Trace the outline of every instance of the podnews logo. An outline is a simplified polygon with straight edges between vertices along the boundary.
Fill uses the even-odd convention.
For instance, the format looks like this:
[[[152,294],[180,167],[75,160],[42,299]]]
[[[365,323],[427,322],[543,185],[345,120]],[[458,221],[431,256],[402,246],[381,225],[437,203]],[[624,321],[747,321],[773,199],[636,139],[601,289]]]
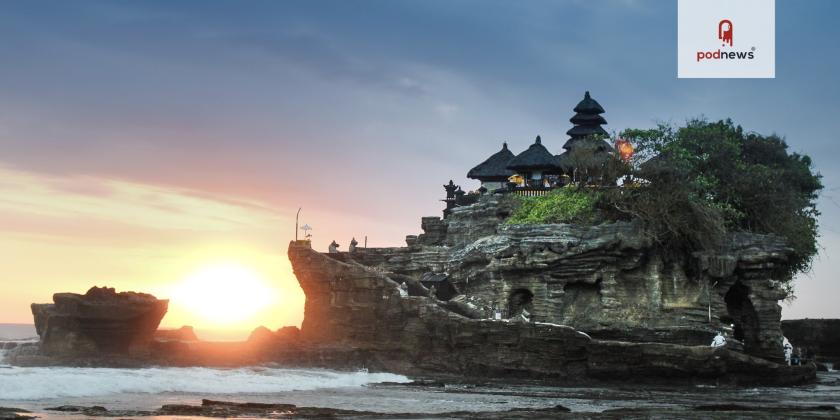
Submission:
[[[775,78],[775,0],[678,0],[677,62],[678,61],[678,78]]]
[[[724,46],[728,42],[730,46],[733,46],[733,26],[731,21],[727,19],[719,21],[718,28],[718,38],[724,42]]]
[[[696,61],[707,60],[719,60],[723,59],[730,60],[754,60],[756,47],[752,47],[750,51],[724,51],[720,49],[713,51],[697,51],[696,56]],[[719,20],[717,27],[717,37],[722,43],[722,47],[733,47],[733,32],[734,27],[732,21],[728,19]]]

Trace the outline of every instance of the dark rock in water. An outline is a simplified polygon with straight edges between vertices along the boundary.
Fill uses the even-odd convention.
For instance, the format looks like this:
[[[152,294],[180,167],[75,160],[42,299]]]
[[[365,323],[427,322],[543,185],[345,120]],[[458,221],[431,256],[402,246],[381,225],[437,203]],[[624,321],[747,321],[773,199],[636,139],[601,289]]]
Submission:
[[[65,405],[54,407],[46,408],[47,411],[70,412],[96,413],[109,411],[105,407],[99,406],[92,406],[88,407],[84,406]]]
[[[33,415],[28,415],[30,411],[22,409],[17,408],[5,407],[0,407],[0,420],[25,420],[34,419],[38,417]]]
[[[297,327],[291,326],[283,327],[274,332],[263,326],[260,326],[251,332],[247,341],[248,343],[257,344],[271,343],[272,344],[293,344],[298,342],[300,331]]]
[[[588,348],[588,375],[607,381],[616,381],[640,383],[649,382],[655,383],[660,382],[703,383],[713,379],[715,384],[784,386],[812,382],[816,374],[814,366],[804,366],[792,367],[722,348],[712,348],[708,346],[687,346],[659,343],[634,343],[594,340]]]
[[[716,383],[786,385],[807,382],[814,379],[814,369],[807,367],[795,368],[724,349],[713,349],[707,345],[695,346],[649,343],[631,343],[595,340],[571,327],[544,323],[515,323],[504,320],[470,319],[448,309],[445,302],[422,296],[401,296],[399,284],[384,273],[353,262],[345,263],[310,249],[291,244],[289,254],[296,276],[307,297],[301,339],[304,353],[328,366],[361,366],[411,374],[438,373],[475,377],[528,378],[570,383],[578,383],[589,380],[618,381],[645,379],[660,382],[690,382],[695,380]]]
[[[441,418],[489,419],[525,419],[554,417],[571,411],[567,408],[562,406],[539,409],[514,408],[510,410],[477,412],[459,411],[430,414],[406,412],[402,413],[385,413],[365,411],[315,407],[302,407],[291,404],[275,403],[243,403],[219,401],[203,399],[201,405],[170,404],[153,411],[119,410],[109,410],[98,406],[90,407],[68,406],[50,408],[46,410],[81,414],[92,417],[116,417],[187,416],[221,418],[258,418],[281,419],[291,418],[310,419],[348,418],[363,419],[418,419]]]
[[[275,341],[276,337],[273,332],[264,326],[259,326],[251,332],[247,340],[248,342],[255,343],[261,343]]]
[[[840,368],[840,319],[801,319],[797,320],[786,320],[782,321],[782,329],[785,335],[790,341],[794,347],[811,350],[815,353],[817,361],[824,363],[826,362],[835,364],[835,369]]]
[[[91,355],[140,353],[145,351],[168,307],[168,300],[160,300],[149,294],[130,292],[117,293],[113,288],[92,287],[85,295],[70,293],[56,293],[53,297],[54,304],[32,304],[32,310],[35,320],[36,330],[40,338],[40,352],[44,355],[56,357],[73,357]]]
[[[651,243],[640,224],[615,223],[592,226],[572,225],[506,225],[501,223],[514,207],[509,196],[483,196],[475,205],[453,208],[445,220],[423,219],[423,226],[432,230],[428,238],[405,248],[363,248],[351,253],[320,254],[307,247],[290,244],[289,257],[298,280],[306,295],[305,314],[300,336],[306,357],[324,365],[357,366],[411,373],[438,373],[506,378],[513,377],[571,381],[583,378],[609,380],[611,370],[628,380],[635,374],[660,380],[697,380],[780,385],[812,381],[816,375],[812,366],[795,369],[782,365],[780,300],[786,296],[777,279],[792,252],[778,237],[738,233],[728,238],[728,245],[715,253],[699,253],[667,258]],[[445,278],[462,295],[443,302],[422,283]],[[713,350],[709,346],[716,330],[728,331],[733,337],[726,349]],[[501,313],[503,320],[490,320]],[[408,293],[399,286],[405,282]]]
[[[154,335],[154,339],[164,341],[197,341],[199,340],[192,326],[183,326],[177,329],[164,329],[155,331]]]

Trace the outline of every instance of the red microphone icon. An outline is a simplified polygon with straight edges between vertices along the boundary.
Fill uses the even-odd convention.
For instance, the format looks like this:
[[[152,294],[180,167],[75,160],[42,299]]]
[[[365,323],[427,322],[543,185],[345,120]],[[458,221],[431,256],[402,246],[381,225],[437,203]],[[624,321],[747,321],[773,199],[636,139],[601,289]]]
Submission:
[[[729,43],[730,47],[733,46],[733,25],[731,21],[727,19],[719,21],[718,30],[718,37],[724,44]]]

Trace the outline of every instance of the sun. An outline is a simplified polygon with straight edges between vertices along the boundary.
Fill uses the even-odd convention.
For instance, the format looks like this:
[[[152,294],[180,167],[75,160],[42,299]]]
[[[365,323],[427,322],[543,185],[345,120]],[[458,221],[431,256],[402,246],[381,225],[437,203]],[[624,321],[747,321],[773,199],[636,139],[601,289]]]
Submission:
[[[255,272],[244,266],[236,263],[218,263],[203,267],[189,275],[173,287],[171,298],[172,303],[179,306],[197,318],[215,325],[230,325],[251,319],[261,310],[274,302],[276,295],[276,290],[269,286],[267,281]]]

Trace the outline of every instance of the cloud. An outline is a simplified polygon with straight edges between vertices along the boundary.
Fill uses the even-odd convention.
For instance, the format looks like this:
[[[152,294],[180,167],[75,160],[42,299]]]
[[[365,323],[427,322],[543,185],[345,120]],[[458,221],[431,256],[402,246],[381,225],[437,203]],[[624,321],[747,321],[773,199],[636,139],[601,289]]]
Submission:
[[[69,229],[77,234],[85,231],[77,229],[80,222],[97,226],[96,232],[109,224],[118,236],[119,231],[129,228],[162,231],[226,232],[241,229],[266,227],[276,223],[281,218],[278,212],[261,203],[215,198],[211,195],[188,190],[86,176],[60,177],[10,169],[0,166],[0,176],[4,181],[0,186],[0,211],[7,215],[0,222],[0,229],[5,231],[19,228],[7,222],[13,218],[18,221],[27,220],[28,230],[38,232],[40,225],[45,233]]]
[[[406,95],[417,96],[424,95],[427,91],[420,74],[400,75],[406,71],[406,66],[396,62],[387,62],[376,56],[371,56],[340,46],[338,41],[325,34],[310,30],[300,30],[292,32],[263,32],[246,35],[213,35],[214,40],[232,44],[236,48],[247,48],[265,53],[286,65],[299,67],[307,71],[329,79],[347,81],[361,85],[389,90]]]

